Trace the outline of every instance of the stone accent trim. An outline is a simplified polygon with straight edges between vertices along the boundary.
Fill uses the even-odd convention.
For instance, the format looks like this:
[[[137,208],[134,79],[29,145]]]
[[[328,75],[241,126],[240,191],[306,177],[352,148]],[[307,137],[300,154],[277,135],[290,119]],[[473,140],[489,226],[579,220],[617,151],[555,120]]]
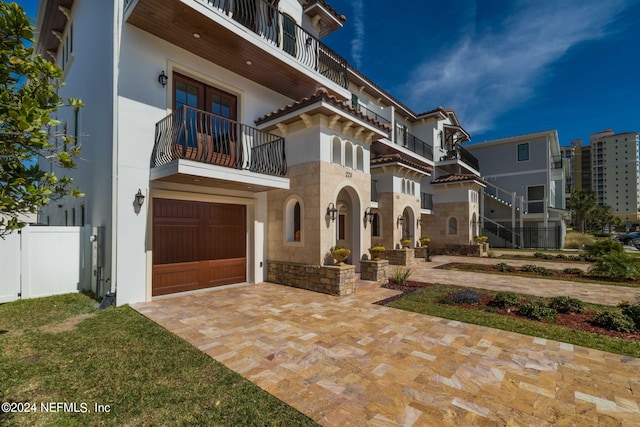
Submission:
[[[399,265],[406,266],[411,265],[415,263],[415,254],[414,249],[410,248],[405,249],[386,250],[384,256],[384,257],[388,259],[390,265]]]
[[[378,285],[383,285],[388,283],[388,274],[389,260],[360,260],[361,268],[361,280],[377,281]]]
[[[355,266],[351,265],[340,265],[324,266],[275,261],[267,261],[267,280],[270,282],[332,295],[342,296],[352,294],[354,290],[356,277],[355,272]]]

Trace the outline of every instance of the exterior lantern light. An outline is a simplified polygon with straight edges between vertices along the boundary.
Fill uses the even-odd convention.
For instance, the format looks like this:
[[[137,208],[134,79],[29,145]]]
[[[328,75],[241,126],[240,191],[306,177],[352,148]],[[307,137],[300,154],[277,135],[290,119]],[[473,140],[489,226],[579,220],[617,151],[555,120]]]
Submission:
[[[418,218],[417,221],[417,225],[419,228],[422,224],[422,218]]]
[[[397,219],[397,224],[402,225],[404,223],[404,219],[402,215],[399,215]]]
[[[337,214],[338,210],[335,206],[334,203],[330,203],[328,207],[327,206],[327,211],[326,215],[330,217],[332,221],[335,221],[336,217],[336,212]]]
[[[142,194],[141,190],[140,188],[135,196],[135,198],[136,204],[140,207],[142,207],[143,204],[145,199],[145,195]]]
[[[367,219],[370,224],[373,222],[375,214],[371,209],[370,207],[368,208],[366,208],[364,214],[364,218],[366,221]]]
[[[168,81],[168,77],[163,70],[159,76],[158,77],[158,82],[164,87],[165,87]]]

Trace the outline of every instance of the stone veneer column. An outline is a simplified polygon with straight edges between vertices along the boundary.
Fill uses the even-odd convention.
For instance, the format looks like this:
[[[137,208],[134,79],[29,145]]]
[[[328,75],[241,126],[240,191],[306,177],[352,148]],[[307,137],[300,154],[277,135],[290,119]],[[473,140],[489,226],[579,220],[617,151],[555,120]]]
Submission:
[[[379,285],[388,284],[388,274],[389,260],[361,260],[361,279],[363,280],[376,281]]]

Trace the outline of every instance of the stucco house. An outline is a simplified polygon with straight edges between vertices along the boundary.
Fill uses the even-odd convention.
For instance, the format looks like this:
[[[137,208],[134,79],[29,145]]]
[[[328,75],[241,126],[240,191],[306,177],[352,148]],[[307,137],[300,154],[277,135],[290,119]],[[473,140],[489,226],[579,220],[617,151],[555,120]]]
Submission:
[[[477,233],[478,195],[483,186],[477,159],[459,144],[470,139],[453,110],[440,108],[417,114],[353,67],[320,39],[341,28],[346,18],[322,0],[41,0],[37,20],[37,52],[57,62],[65,71],[61,96],[82,98],[85,109],[59,111],[65,131],[76,136],[83,149],[78,168],[71,173],[86,198],[68,199],[40,211],[40,222],[52,225],[69,223],[93,225],[99,253],[94,257],[92,290],[100,296],[112,290],[119,304],[147,301],[157,297],[221,286],[235,286],[267,280],[337,294],[347,294],[373,243],[395,249],[403,238],[410,238],[412,248],[420,236],[430,236],[436,244],[468,244]],[[338,244],[352,251],[346,265],[336,265],[330,251]]]
[[[488,236],[492,247],[515,247],[549,249],[558,249],[563,247],[566,230],[566,223],[569,213],[566,207],[566,159],[562,158],[557,130],[548,130],[466,145],[466,149],[474,155],[482,164],[482,172],[486,186],[483,191],[481,210],[483,233]]]

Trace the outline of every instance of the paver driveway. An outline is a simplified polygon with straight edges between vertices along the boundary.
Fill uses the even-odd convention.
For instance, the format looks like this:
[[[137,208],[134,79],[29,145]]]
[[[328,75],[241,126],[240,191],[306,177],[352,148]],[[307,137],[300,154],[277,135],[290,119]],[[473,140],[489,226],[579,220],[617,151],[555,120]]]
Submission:
[[[137,304],[134,308],[279,398],[324,425],[404,425],[408,426],[463,425],[640,425],[640,360],[544,339],[373,305],[372,301],[390,296],[394,291],[375,289],[340,298],[268,283],[264,283]]]

